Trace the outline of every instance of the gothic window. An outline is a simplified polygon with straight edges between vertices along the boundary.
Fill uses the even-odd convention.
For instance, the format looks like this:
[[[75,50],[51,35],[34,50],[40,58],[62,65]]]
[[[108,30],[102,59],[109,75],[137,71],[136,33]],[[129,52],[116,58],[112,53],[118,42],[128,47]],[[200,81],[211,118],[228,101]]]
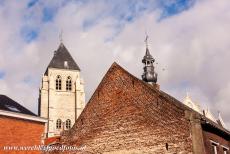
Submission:
[[[61,129],[61,123],[62,125],[61,119],[57,119],[56,124],[56,129]]]
[[[71,121],[72,120],[68,119],[66,121],[66,129],[70,129],[71,127]]]
[[[61,76],[59,74],[56,79],[56,90],[61,90]]]
[[[72,83],[71,78],[72,77],[68,76],[66,82],[66,89],[67,91],[71,91],[72,89]]]

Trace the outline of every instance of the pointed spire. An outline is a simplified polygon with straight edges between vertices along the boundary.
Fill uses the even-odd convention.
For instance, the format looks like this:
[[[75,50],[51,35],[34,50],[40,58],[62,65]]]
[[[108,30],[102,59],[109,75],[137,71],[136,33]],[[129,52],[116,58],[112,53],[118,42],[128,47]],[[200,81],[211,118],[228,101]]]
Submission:
[[[190,98],[189,93],[186,89],[186,98]]]
[[[145,54],[146,58],[151,58],[155,61],[149,51],[148,44],[148,39],[149,37],[147,33],[146,32],[146,37],[144,43],[145,41],[146,49],[146,53]]]
[[[205,116],[214,122],[217,122],[215,118],[211,112],[208,106],[205,112]]]
[[[142,76],[142,80],[147,82],[150,83],[156,83],[157,81],[157,73],[155,73],[153,64],[155,60],[150,53],[148,47],[148,35],[146,34],[145,42],[146,46],[146,51],[145,55],[142,60],[142,62],[145,66],[144,67],[144,72]]]
[[[226,126],[221,116],[220,111],[218,111],[218,119],[222,127],[226,128]]]
[[[189,94],[189,93],[186,89],[186,96],[183,101],[184,104],[194,110],[202,114],[202,111],[200,107],[199,103],[194,102]]]

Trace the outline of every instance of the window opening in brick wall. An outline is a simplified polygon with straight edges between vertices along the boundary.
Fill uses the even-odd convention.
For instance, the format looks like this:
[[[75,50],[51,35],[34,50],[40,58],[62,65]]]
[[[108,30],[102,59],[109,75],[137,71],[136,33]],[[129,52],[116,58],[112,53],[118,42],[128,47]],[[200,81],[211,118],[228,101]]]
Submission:
[[[223,154],[228,154],[229,148],[225,146],[221,145],[223,149]]]
[[[210,140],[212,148],[212,150],[213,154],[217,154],[217,148],[219,144],[220,143],[218,143],[214,141]]]

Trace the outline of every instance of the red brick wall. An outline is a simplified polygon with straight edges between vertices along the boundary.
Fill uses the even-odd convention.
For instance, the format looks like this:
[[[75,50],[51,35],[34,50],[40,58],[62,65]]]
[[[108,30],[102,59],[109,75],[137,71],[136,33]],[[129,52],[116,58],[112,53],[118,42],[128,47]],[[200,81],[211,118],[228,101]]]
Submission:
[[[104,78],[83,112],[76,122],[73,128],[62,137],[62,143],[64,144],[77,145],[75,146],[85,145],[88,152],[97,153],[109,152],[114,151],[122,153],[128,152],[132,153],[192,153],[192,144],[190,132],[190,123],[185,117],[184,108],[168,98],[160,92],[153,88],[151,88],[135,78],[116,65],[113,65]],[[168,150],[166,150],[166,144],[168,144]]]
[[[213,152],[210,140],[214,141],[220,144],[217,147],[218,153],[223,154],[223,147],[221,145],[227,146],[229,148],[230,146],[230,142],[219,135],[216,134],[211,132],[205,131],[203,131],[204,140],[205,146],[206,154],[213,154]],[[229,150],[228,153],[229,154]]]
[[[44,123],[36,122],[25,120],[13,118],[2,116],[0,116],[0,153],[26,153],[41,153],[38,151],[32,151],[28,152],[24,151],[3,151],[3,147],[6,146],[26,146],[41,145],[41,136],[44,131]]]

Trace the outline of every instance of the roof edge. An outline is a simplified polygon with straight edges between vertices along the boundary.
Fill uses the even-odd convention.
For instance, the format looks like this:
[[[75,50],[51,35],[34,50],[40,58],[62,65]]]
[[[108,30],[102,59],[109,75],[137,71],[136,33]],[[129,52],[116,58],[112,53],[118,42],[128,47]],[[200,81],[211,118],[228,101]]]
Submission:
[[[0,110],[0,115],[11,117],[16,118],[27,120],[39,122],[45,123],[48,122],[48,119],[36,116],[34,116],[26,114],[19,113],[13,112],[2,110]]]

